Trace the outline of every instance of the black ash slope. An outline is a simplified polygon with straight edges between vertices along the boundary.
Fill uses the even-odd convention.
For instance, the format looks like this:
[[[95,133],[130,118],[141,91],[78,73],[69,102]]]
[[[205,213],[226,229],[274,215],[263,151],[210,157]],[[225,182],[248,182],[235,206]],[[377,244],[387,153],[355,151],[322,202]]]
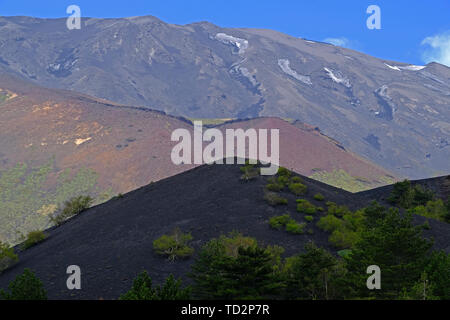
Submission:
[[[153,240],[177,227],[186,232],[191,232],[194,238],[193,245],[197,251],[208,240],[234,230],[256,238],[263,244],[282,245],[289,256],[301,251],[305,243],[311,239],[318,245],[336,252],[328,243],[328,234],[320,230],[312,222],[308,227],[314,230],[314,234],[294,235],[269,228],[268,220],[271,216],[283,214],[287,211],[300,223],[304,216],[295,212],[295,196],[288,193],[282,193],[289,201],[288,206],[270,207],[263,199],[263,192],[267,177],[259,177],[249,182],[240,181],[241,173],[237,165],[205,165],[139,189],[86,211],[57,228],[48,229],[49,239],[19,254],[20,262],[0,276],[0,288],[6,288],[8,283],[25,268],[31,268],[43,282],[51,299],[115,299],[130,288],[133,279],[140,271],[147,270],[156,284],[160,283],[170,274],[184,277],[190,269],[193,258],[172,263],[154,254],[152,247]],[[366,205],[370,200],[307,178],[303,178],[308,187],[308,194],[304,197],[316,205],[326,205],[313,199],[313,195],[320,191],[326,200],[347,205],[353,210]],[[82,272],[82,290],[69,291],[66,287],[66,268],[70,265],[79,265]],[[450,243],[450,226],[437,222],[432,224],[431,233],[439,227],[439,235],[445,230],[447,235],[440,243]]]

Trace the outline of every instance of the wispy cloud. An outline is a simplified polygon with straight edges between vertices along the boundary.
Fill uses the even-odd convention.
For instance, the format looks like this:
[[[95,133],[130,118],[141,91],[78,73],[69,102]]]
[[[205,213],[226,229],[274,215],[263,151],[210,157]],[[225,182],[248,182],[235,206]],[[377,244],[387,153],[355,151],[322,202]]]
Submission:
[[[450,30],[442,33],[432,36],[425,38],[421,43],[421,45],[425,45],[429,47],[423,52],[422,57],[425,63],[433,62],[434,61],[446,65],[450,67]]]
[[[322,41],[328,43],[338,46],[343,47],[350,48],[350,42],[347,38],[343,37],[340,37],[336,38],[327,38]]]

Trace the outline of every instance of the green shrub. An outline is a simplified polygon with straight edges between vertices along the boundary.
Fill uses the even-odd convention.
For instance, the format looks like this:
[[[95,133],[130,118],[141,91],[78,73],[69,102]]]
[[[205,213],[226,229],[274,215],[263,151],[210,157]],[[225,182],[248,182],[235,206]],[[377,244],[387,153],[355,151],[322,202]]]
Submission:
[[[291,177],[290,182],[293,183],[303,183],[303,180],[298,176],[293,176],[295,177]]]
[[[14,252],[14,248],[12,247],[8,244],[0,241],[0,273],[13,265],[18,261],[18,257]]]
[[[283,228],[285,226],[290,222],[293,221],[289,214],[283,214],[285,215],[271,217],[269,220],[269,224],[272,228],[279,229]]]
[[[349,249],[342,249],[344,250],[339,250],[337,253],[340,257],[345,258],[349,257],[352,251]]]
[[[0,289],[0,299],[9,300],[47,300],[47,295],[46,291],[43,287],[42,283],[35,275],[31,270],[26,268],[22,275],[18,275],[8,286],[9,292],[6,292]]]
[[[289,178],[291,176],[291,172],[287,169],[284,167],[279,167],[277,174],[279,176],[284,176]]]
[[[446,217],[448,213],[448,209],[447,207],[442,200],[443,199],[438,199],[436,200],[431,200],[426,203],[426,205],[419,205],[408,210],[414,214],[420,215],[426,217],[435,219],[446,222]]]
[[[311,299],[315,300],[342,299],[341,288],[342,282],[345,278],[345,269],[338,259],[334,257],[326,250],[315,246],[312,242],[308,242],[303,253],[287,258],[284,268],[285,276],[285,298],[290,299]]]
[[[284,187],[283,185],[276,183],[270,183],[266,185],[266,189],[270,191],[277,192],[281,191]]]
[[[287,224],[286,225],[286,231],[290,233],[297,234],[302,234],[304,233],[304,229],[306,225],[306,223],[302,223],[300,224],[294,221],[292,221]]]
[[[258,177],[260,173],[260,169],[259,168],[255,168],[254,165],[251,165],[250,164],[240,167],[240,169],[243,174],[242,174],[240,179],[245,181],[249,181],[254,179]]]
[[[89,208],[94,199],[89,196],[79,196],[69,200],[65,202],[65,206],[63,210],[59,213],[51,217],[51,221],[56,225],[60,225],[66,220],[74,216],[79,214],[85,210]]]
[[[350,248],[358,241],[359,237],[359,236],[358,232],[354,231],[345,230],[341,230],[337,229],[339,230],[334,230],[330,236],[329,237],[329,242],[335,246],[337,248]]]
[[[434,193],[430,190],[425,189],[419,185],[412,185],[409,180],[403,180],[405,181],[395,183],[393,186],[393,189],[390,196],[389,195],[388,201],[395,205],[399,206],[406,209],[421,205],[426,205],[427,202],[434,199]]]
[[[328,206],[328,214],[332,214],[336,216],[337,217],[342,217],[346,214],[351,213],[349,209],[346,206],[340,205],[339,206],[333,203]]]
[[[287,176],[280,176],[277,178],[277,182],[284,187],[284,186],[289,184],[289,177]]]
[[[288,201],[284,198],[273,192],[265,192],[264,198],[269,204],[273,206],[280,205],[287,205]]]
[[[313,218],[315,217],[308,215],[304,217],[307,222],[311,222],[315,219]]]
[[[160,300],[164,301],[171,300],[186,300],[190,299],[190,288],[181,289],[181,280],[179,279],[177,280],[171,275],[167,278],[165,284],[161,286],[154,288],[152,286],[152,280],[146,271],[145,271],[138,275],[138,276],[133,282],[132,288],[126,293],[120,296],[119,300]]]
[[[318,201],[324,201],[325,198],[324,197],[321,193],[318,193],[314,195],[314,199]]]
[[[289,214],[285,214],[280,216],[275,216],[271,218],[270,217],[269,224],[271,227],[279,230],[285,227],[286,231],[290,233],[299,234],[303,234],[306,223],[298,224],[294,219],[293,220]]]
[[[188,258],[193,254],[194,250],[192,247],[188,246],[188,244],[193,238],[191,234],[182,233],[179,228],[176,228],[171,235],[164,235],[157,239],[153,241],[153,247],[156,253],[160,255],[167,256],[170,261],[173,261],[178,258]]]
[[[317,225],[318,227],[323,230],[328,232],[332,232],[337,229],[341,228],[343,224],[342,220],[334,216],[334,215],[329,214],[319,219]]]
[[[280,254],[284,251],[273,247],[267,249],[257,246],[256,240],[254,245],[246,247],[239,247],[235,256],[230,256],[226,253],[222,239],[213,239],[204,245],[191,268],[192,272],[188,275],[193,281],[193,294],[194,298],[227,300],[236,299],[240,300],[245,299],[267,299],[277,295],[282,285],[279,280],[279,263],[281,259]]]
[[[301,213],[304,213],[308,215],[311,215],[316,213],[317,209],[315,206],[308,201],[304,199],[298,199],[297,201],[296,199],[297,205],[297,211]]]
[[[238,250],[240,247],[245,248],[257,246],[257,242],[255,238],[243,236],[240,232],[232,231],[234,232],[230,232],[228,236],[222,235],[218,238],[218,240],[223,248],[226,255],[230,257],[236,257],[238,254]]]
[[[307,189],[307,188],[304,184],[300,183],[290,183],[288,187],[291,192],[296,195],[301,195],[306,193]]]
[[[47,237],[47,233],[46,235],[44,232],[39,230],[35,230],[28,233],[28,234],[25,241],[22,244],[23,249],[27,249],[35,245],[40,242],[44,241]]]

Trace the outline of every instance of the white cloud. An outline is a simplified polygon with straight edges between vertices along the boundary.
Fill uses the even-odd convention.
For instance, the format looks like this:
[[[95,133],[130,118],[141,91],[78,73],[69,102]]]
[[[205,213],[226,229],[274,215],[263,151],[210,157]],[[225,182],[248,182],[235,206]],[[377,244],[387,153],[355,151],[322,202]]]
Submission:
[[[425,63],[433,62],[434,61],[446,65],[450,67],[450,31],[449,31],[425,38],[421,43],[421,45],[426,45],[431,48],[426,49],[422,56]]]
[[[338,37],[340,38],[327,38],[323,40],[324,42],[332,44],[336,46],[344,47],[349,48],[350,46],[350,42],[347,38],[343,37]]]

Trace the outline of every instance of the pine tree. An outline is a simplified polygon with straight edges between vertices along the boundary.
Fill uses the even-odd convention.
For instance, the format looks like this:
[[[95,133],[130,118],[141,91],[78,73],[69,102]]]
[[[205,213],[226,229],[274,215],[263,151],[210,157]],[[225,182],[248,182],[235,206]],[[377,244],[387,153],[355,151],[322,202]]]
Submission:
[[[345,274],[345,270],[338,260],[325,250],[316,246],[310,241],[305,247],[305,252],[296,256],[287,259],[285,272],[286,280],[286,287],[285,296],[289,299],[330,299],[342,297],[342,293],[339,289],[339,282]]]
[[[31,270],[26,268],[22,274],[17,276],[8,286],[9,292],[6,292],[0,289],[0,299],[9,300],[47,300],[47,293],[43,286],[42,282],[35,275]]]
[[[378,220],[378,223],[372,228],[367,228],[362,231],[361,238],[356,244],[351,253],[347,258],[347,265],[349,272],[349,284],[354,290],[355,296],[364,297],[395,298],[399,297],[404,288],[409,289],[415,282],[419,280],[426,265],[429,251],[432,246],[432,241],[422,238],[422,226],[413,226],[411,215],[402,216],[397,209],[391,208],[383,220]],[[366,286],[366,281],[369,275],[366,274],[367,267],[371,265],[376,265],[380,267],[381,271],[381,290],[368,290]]]
[[[122,295],[119,299],[122,300],[186,300],[190,298],[190,288],[181,289],[181,280],[179,279],[177,280],[171,275],[167,278],[165,284],[161,286],[154,288],[152,286],[152,280],[146,271],[142,271],[133,282],[132,288],[126,293]]]
[[[202,248],[198,258],[192,267],[192,271],[189,276],[194,280],[193,291],[194,296],[203,299],[253,299],[268,298],[274,296],[280,290],[281,284],[278,274],[275,270],[274,261],[274,253],[267,249],[252,245],[246,247],[240,246],[238,248],[236,256],[227,254],[224,245],[226,238],[212,240]]]

